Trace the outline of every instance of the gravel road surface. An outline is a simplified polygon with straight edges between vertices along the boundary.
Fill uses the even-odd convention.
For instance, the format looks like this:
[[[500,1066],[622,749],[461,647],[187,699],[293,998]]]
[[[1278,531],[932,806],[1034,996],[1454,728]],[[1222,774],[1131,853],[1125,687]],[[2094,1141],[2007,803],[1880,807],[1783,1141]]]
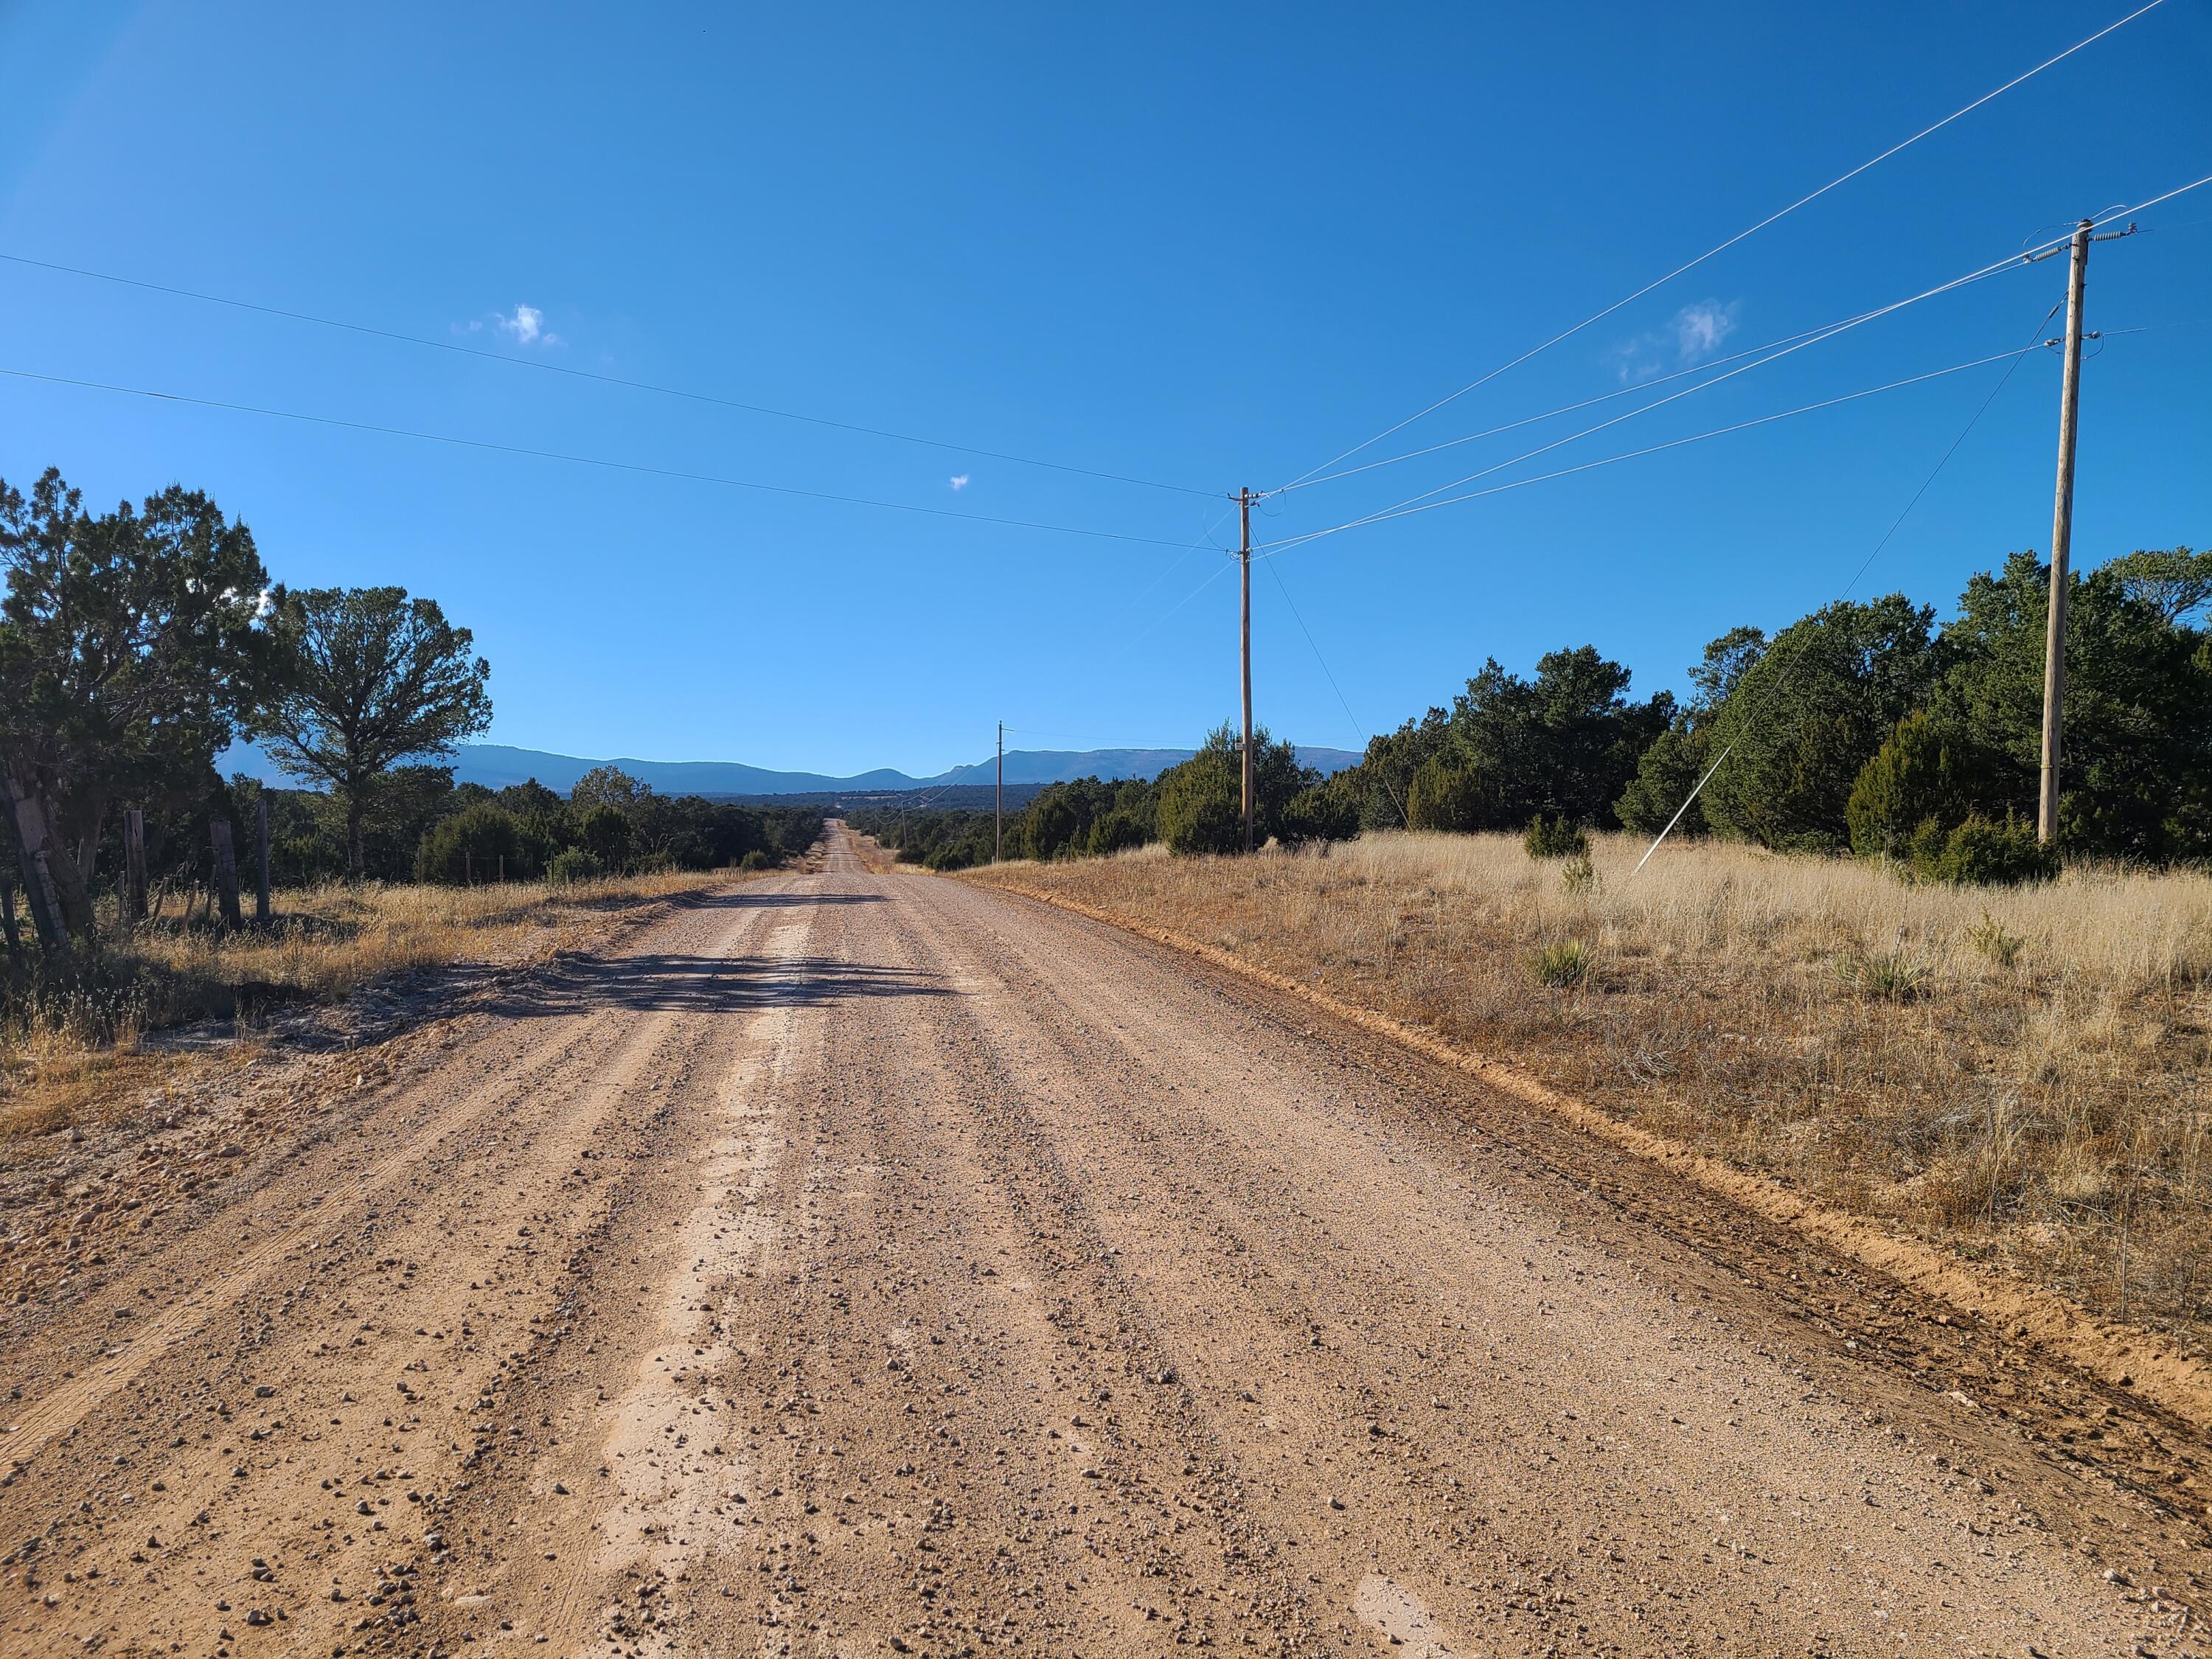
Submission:
[[[1376,1038],[1113,928],[946,878],[877,872],[837,830],[821,872],[730,886],[603,953],[566,961],[383,1065],[189,1221],[140,1233],[0,1337],[0,1652],[212,1655],[1152,1655],[1192,1647],[1286,1654],[2185,1655],[2197,1649],[2203,1438],[2010,1342]]]

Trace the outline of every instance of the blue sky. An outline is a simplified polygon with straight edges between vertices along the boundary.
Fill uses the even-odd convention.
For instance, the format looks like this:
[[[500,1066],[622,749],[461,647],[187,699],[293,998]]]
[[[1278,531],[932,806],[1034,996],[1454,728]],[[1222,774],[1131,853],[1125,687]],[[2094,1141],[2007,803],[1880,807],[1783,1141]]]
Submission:
[[[295,586],[394,582],[440,599],[493,661],[496,740],[564,751],[927,773],[983,754],[1001,717],[1024,747],[1188,742],[1236,708],[1235,578],[1199,540],[1234,532],[1210,492],[1281,485],[1995,87],[2130,9],[2058,4],[1412,7],[324,7],[0,3],[0,251],[743,401],[1176,484],[1199,495],[1113,483],[569,379],[0,262],[0,368],[1138,538],[1065,536],[485,452],[0,377],[0,477],[23,484],[50,462],[102,503],[183,479],[252,523],[272,574]],[[1996,382],[2000,363],[1764,428],[1296,547],[1255,574],[1256,702],[1277,732],[1341,747],[1447,696],[1488,654],[1523,670],[1550,647],[1594,641],[1656,690],[1733,623],[1781,623],[1836,596]],[[1363,453],[1363,460],[1516,420],[1916,294],[2114,204],[2142,201],[2212,170],[2212,6],[2167,3],[1700,268]],[[2094,254],[2089,325],[2118,331],[2085,370],[2076,560],[2212,538],[2212,186],[2144,214],[2145,234]],[[2021,346],[2064,285],[2057,259],[1929,301],[1519,467],[1567,465]],[[2057,362],[2027,358],[1864,581],[1949,607],[1969,573],[2049,538]],[[1267,501],[1255,520],[1263,543],[1356,518],[1636,404],[1631,399]]]

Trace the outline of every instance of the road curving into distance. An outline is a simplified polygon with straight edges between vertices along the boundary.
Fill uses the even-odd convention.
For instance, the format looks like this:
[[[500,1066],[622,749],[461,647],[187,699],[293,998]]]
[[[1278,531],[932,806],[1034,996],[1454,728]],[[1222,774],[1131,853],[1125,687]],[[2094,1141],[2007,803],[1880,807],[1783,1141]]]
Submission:
[[[1198,1647],[1283,1654],[2182,1654],[2197,1650],[2201,1434],[1378,1038],[1097,921],[915,872],[879,874],[836,824],[820,871],[728,887],[600,954],[567,961],[417,1049],[234,1201],[111,1261],[104,1277],[0,1338],[0,1652],[74,1654],[1140,1655]]]

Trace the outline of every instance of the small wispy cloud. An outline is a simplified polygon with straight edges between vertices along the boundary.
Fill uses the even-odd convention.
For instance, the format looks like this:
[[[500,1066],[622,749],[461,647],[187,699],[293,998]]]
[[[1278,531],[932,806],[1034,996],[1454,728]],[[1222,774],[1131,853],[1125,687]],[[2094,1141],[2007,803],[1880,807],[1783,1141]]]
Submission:
[[[1741,302],[1734,301],[1724,306],[1717,301],[1708,301],[1684,307],[1676,315],[1673,322],[1680,362],[1685,365],[1711,354],[1735,331]]]
[[[956,492],[963,490],[967,487],[970,480],[970,475],[964,473],[950,477],[948,481],[950,488]]]
[[[1671,369],[1688,368],[1714,354],[1735,331],[1742,301],[1708,300],[1683,306],[1663,328],[1645,333],[1616,348],[1613,353],[1622,384],[1626,385]]]
[[[518,302],[511,313],[495,313],[493,319],[497,328],[524,347],[561,344],[560,337],[545,329],[544,313],[539,308]]]

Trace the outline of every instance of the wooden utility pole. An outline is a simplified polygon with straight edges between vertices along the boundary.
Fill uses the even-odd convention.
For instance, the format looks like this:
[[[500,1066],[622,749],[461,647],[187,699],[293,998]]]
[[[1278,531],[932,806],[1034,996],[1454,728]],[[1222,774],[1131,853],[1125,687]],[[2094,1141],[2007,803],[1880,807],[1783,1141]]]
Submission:
[[[1242,749],[1242,801],[1244,851],[1252,852],[1255,841],[1255,777],[1251,672],[1250,537],[1249,510],[1257,497],[1247,488],[1241,487],[1237,495],[1240,514],[1241,617],[1240,630],[1243,724]]]
[[[2057,827],[2062,746],[2065,644],[2079,395],[2079,382],[2087,264],[2091,243],[2131,234],[2136,227],[2094,235],[2093,220],[2080,221],[2069,243],[2070,259],[2062,381],[2062,401],[2047,606],[2045,673],[2038,817],[2039,842],[2047,844],[2054,841]],[[2029,257],[2039,260],[2059,251],[2055,247]]]
[[[1004,727],[1002,720],[997,726],[997,753],[994,787],[994,864],[1003,860],[1003,746]]]

